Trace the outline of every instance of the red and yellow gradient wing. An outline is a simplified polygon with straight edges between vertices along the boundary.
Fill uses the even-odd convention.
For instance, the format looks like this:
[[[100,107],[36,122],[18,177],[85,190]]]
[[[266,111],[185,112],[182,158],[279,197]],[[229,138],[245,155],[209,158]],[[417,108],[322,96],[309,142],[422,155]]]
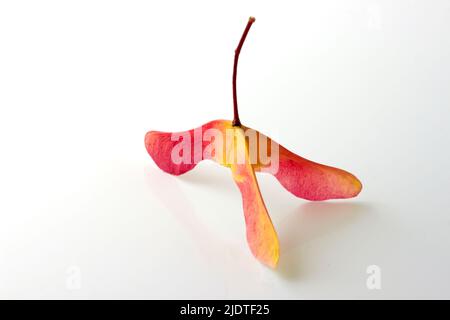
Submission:
[[[245,145],[245,160],[242,164],[235,160],[231,165],[232,176],[240,191],[241,192],[245,219],[247,241],[251,251],[256,258],[263,263],[273,268],[277,265],[279,257],[279,244],[277,236],[260,192],[259,186],[255,176],[254,169],[249,160],[248,151],[248,146],[245,140],[244,131],[240,128],[235,128],[236,145],[242,144]],[[232,150],[227,150],[227,152],[235,152],[236,148]]]
[[[147,151],[159,168],[167,173],[174,175],[181,175],[193,169],[198,163],[197,159],[204,160],[203,152],[210,142],[204,141],[201,136],[199,142],[195,137],[195,131],[204,132],[210,129],[216,129],[223,133],[224,137],[226,128],[232,128],[231,122],[224,120],[216,120],[207,123],[198,128],[180,132],[169,132],[151,131],[146,134],[145,139],[145,144]],[[180,143],[182,139],[173,141],[172,137],[186,137],[191,140],[189,141],[191,149],[190,156],[190,161],[186,163],[175,164],[171,157],[173,148]]]
[[[296,155],[280,145],[279,148],[279,166],[278,170],[274,175],[283,186],[286,189],[294,195],[301,198],[312,201],[318,201],[332,199],[342,199],[355,197],[359,194],[362,188],[361,182],[352,174],[341,169],[316,163]]]
[[[344,170],[320,164],[306,159],[299,156],[278,144],[279,154],[279,162],[278,171],[274,175],[281,184],[285,188],[295,196],[312,201],[316,201],[332,199],[342,199],[354,197],[358,195],[362,188],[361,182],[352,174]],[[168,133],[155,131],[151,131],[146,134],[145,143],[148,152],[158,166],[165,172],[175,175],[180,175],[193,169],[196,165],[194,157],[201,160],[205,159],[203,153],[204,149],[209,145],[208,141],[201,141],[199,142],[194,139],[194,129],[180,133],[190,136],[192,142],[191,147],[191,159],[190,163],[174,164],[171,158],[171,152],[173,148],[180,141],[172,141],[171,137],[173,133]],[[225,130],[233,128],[230,121],[224,120],[216,120],[205,124],[199,128],[204,132],[211,128],[217,129],[225,136]],[[260,171],[263,166],[259,163],[253,165],[255,171]],[[224,160],[212,159],[225,166]],[[275,142],[268,138],[268,147]],[[201,143],[202,145],[195,148],[195,143]],[[202,153],[199,155],[195,153]],[[246,129],[252,129],[244,127]]]

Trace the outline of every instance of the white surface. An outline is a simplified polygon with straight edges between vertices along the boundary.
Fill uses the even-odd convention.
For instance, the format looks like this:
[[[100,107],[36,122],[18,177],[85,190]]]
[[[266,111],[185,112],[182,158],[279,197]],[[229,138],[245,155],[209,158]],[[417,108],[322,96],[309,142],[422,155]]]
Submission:
[[[0,3],[0,139],[1,145],[0,188],[0,298],[450,298],[449,104],[450,100],[450,1],[356,1],[254,2],[139,1],[7,1]],[[274,272],[257,263],[247,248],[240,195],[227,169],[206,162],[179,179],[159,171],[142,145],[145,132],[152,129],[173,131],[189,129],[213,119],[232,118],[231,80],[233,53],[249,15],[257,17],[241,54],[238,79],[241,121],[269,135],[293,151],[313,160],[343,168],[359,176],[365,187],[357,199],[312,204],[288,194],[271,176],[259,175],[260,187],[282,243],[279,269]],[[368,290],[366,269],[370,265],[380,266],[382,290]]]

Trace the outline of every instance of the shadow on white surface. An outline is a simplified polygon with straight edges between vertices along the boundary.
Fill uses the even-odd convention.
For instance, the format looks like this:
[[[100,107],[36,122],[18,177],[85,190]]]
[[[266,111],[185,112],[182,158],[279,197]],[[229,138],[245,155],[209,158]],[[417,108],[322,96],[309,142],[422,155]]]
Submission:
[[[216,188],[229,189],[229,184],[223,179],[223,175],[212,173],[220,171],[195,170],[179,177],[169,175],[156,168],[148,168],[149,177],[148,184],[152,193],[171,214],[189,235],[205,260],[212,268],[225,269],[224,273],[238,271],[251,274],[255,266],[247,262],[254,260],[249,251],[243,251],[241,246],[236,247],[236,243],[229,243],[220,237],[212,233],[210,228],[202,222],[195,212],[194,206],[182,189],[180,183],[186,182],[190,184],[208,187],[212,185]],[[366,214],[371,211],[371,205],[351,200],[342,200],[347,202],[307,202],[302,204],[277,225],[276,229],[280,240],[281,252],[279,266],[274,272],[287,281],[306,280],[310,271],[314,268],[309,260],[307,266],[302,264],[303,259],[297,247],[308,245],[317,239],[333,233],[345,232],[345,227],[356,222],[360,216]],[[257,263],[256,259],[253,263]]]
[[[295,250],[296,247],[306,245],[318,238],[323,238],[332,233],[341,232],[345,232],[345,227],[357,221],[360,216],[366,214],[371,211],[371,206],[365,203],[357,202],[308,202],[303,204],[284,219],[282,224],[277,228],[281,246],[281,256],[278,271],[282,277],[292,280],[302,278],[307,278],[309,270],[314,269],[314,266],[309,265],[306,269],[302,265],[302,257],[298,256],[298,250]],[[335,240],[331,236],[330,241]],[[332,242],[329,247],[333,247]]]
[[[158,169],[151,168],[147,170],[149,174],[149,185],[152,192],[161,203],[190,235],[202,253],[208,258],[209,258],[212,253],[212,248],[216,246],[217,239],[214,237],[197,217],[192,204],[179,186],[178,177],[165,173]]]

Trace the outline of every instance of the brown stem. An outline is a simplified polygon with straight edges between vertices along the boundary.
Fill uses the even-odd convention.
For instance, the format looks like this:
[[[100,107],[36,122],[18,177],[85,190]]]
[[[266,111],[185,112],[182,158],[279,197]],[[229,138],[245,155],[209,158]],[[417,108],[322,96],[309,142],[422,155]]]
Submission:
[[[232,124],[234,126],[241,126],[241,123],[239,117],[238,111],[237,96],[236,89],[237,69],[238,61],[240,52],[244,42],[252,24],[256,21],[254,17],[250,17],[239,43],[238,46],[235,51],[234,63],[233,74],[233,92],[234,114],[234,118]]]

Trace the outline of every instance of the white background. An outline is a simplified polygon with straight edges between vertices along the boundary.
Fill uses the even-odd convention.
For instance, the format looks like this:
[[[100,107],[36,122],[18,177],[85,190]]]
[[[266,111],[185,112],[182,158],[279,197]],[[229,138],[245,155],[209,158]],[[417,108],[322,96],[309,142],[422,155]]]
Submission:
[[[332,1],[318,0],[285,2],[279,1],[1,1],[0,10],[0,298],[268,298],[281,299],[332,298],[450,298],[449,106],[450,102],[450,1]],[[281,255],[278,270],[270,271],[253,258],[247,246],[240,194],[227,169],[207,161],[180,178],[160,172],[146,152],[143,141],[147,130],[176,131],[190,129],[213,119],[232,119],[231,75],[234,51],[250,14],[257,17],[241,53],[238,78],[238,92],[242,122],[274,138],[288,148],[309,159],[346,169],[358,176],[365,186],[359,198],[313,204],[290,195],[272,176],[258,175],[261,190],[281,241]],[[381,290],[368,290],[366,267],[373,264],[381,267]]]

